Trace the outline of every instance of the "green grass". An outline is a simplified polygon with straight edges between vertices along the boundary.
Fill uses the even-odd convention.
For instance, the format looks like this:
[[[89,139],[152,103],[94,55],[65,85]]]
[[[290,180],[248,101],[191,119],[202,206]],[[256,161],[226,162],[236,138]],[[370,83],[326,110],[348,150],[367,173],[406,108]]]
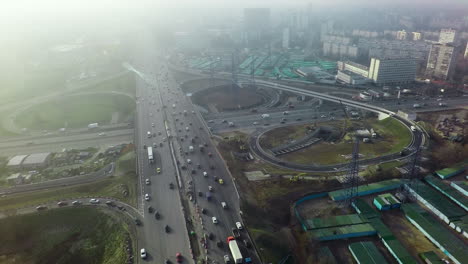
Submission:
[[[300,125],[288,126],[284,127],[280,127],[269,131],[264,134],[259,140],[260,144],[263,148],[270,149],[287,143],[291,140],[295,140],[300,139],[306,136],[307,127],[312,125],[310,124],[302,124]]]
[[[107,80],[99,82],[90,82],[89,88],[85,88],[79,91],[82,92],[91,91],[95,92],[100,91],[106,92],[109,91],[113,91],[126,93],[135,96],[135,75],[131,71],[120,76]]]
[[[284,235],[278,232],[271,232],[260,229],[249,228],[249,230],[254,240],[258,250],[258,252],[261,256],[263,263],[277,263],[288,254],[289,250],[287,244],[283,241],[285,241]]]
[[[115,111],[119,113],[119,120],[124,120],[134,112],[135,104],[132,99],[121,95],[110,95],[99,94],[95,95],[77,95],[64,98],[60,100],[55,100],[33,106],[29,109],[19,114],[16,118],[17,127],[39,130],[58,129],[62,127],[74,128],[85,127],[90,123],[108,124],[111,120],[112,115]]]
[[[0,220],[0,234],[2,234],[2,242],[0,246],[0,262],[8,264],[19,263],[36,263],[40,264],[55,263],[65,263],[70,264],[77,263],[124,263],[126,258],[124,247],[125,239],[128,235],[127,226],[99,210],[95,208],[63,208],[26,215],[10,217]]]
[[[64,199],[71,199],[79,197],[93,196],[98,197],[111,197],[134,206],[136,206],[136,200],[137,192],[136,183],[137,177],[135,171],[135,163],[134,152],[132,151],[122,156],[116,163],[116,171],[114,176],[101,180],[92,183],[75,186],[63,187],[36,192],[15,194],[0,198],[0,210],[14,210],[18,208],[32,206],[53,201],[58,201]],[[128,196],[123,194],[124,190],[128,192]]]
[[[371,158],[400,151],[411,142],[411,133],[403,124],[392,118],[388,118],[380,121],[369,122],[369,125],[376,131],[380,138],[374,140],[372,143],[361,143],[359,147],[359,153],[365,156],[362,158]],[[304,149],[280,156],[282,158],[288,161],[303,164],[311,164],[311,163],[327,165],[341,163],[349,161],[342,155],[348,155],[352,153],[353,143],[342,139],[341,141],[334,144],[327,142],[321,142]]]

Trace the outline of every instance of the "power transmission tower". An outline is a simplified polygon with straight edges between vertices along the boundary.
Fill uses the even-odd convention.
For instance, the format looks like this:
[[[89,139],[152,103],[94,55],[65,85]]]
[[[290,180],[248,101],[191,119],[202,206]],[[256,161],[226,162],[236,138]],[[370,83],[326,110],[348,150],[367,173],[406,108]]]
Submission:
[[[344,179],[344,183],[346,190],[346,195],[343,201],[343,205],[348,205],[352,203],[355,199],[358,193],[359,179],[359,162],[358,164],[359,156],[359,139],[360,138],[356,137],[354,147],[353,145],[353,150],[350,165],[349,163],[348,171]]]
[[[403,181],[402,187],[402,191],[406,200],[411,200],[412,196],[410,192],[409,193],[409,189],[416,190],[418,186],[419,174],[419,165],[420,157],[422,150],[421,146],[418,146],[415,151],[411,160],[407,165],[406,168],[406,173],[403,173],[402,179]],[[406,184],[406,189],[405,187]],[[407,201],[402,201],[405,202]]]
[[[238,68],[237,50],[234,50],[232,54],[231,68],[232,74],[232,91],[235,92],[233,91],[237,90],[238,85],[237,66]]]

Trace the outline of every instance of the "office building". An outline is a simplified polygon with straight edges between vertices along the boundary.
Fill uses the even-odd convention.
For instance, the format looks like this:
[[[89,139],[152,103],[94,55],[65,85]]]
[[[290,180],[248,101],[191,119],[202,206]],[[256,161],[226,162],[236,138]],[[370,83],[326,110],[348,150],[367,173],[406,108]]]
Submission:
[[[416,75],[417,65],[416,60],[412,58],[387,59],[381,58],[371,58],[371,61],[369,69],[369,74],[368,78],[373,80],[373,82],[380,85],[389,84],[396,84],[409,83],[414,81]]]
[[[260,41],[267,37],[270,31],[270,9],[266,8],[244,8],[244,41],[248,44],[252,44]]]
[[[468,42],[467,42],[464,54],[464,58],[467,59],[468,59]]]
[[[290,37],[290,32],[289,28],[285,28],[284,30],[283,28],[282,41],[282,47],[285,49],[289,49]]]
[[[399,40],[405,40],[407,36],[407,32],[404,30],[400,30],[402,31],[398,31],[396,37]]]
[[[439,38],[439,43],[444,44],[452,43],[456,43],[457,39],[457,34],[456,30],[452,29],[443,29],[440,31]]]
[[[433,78],[443,80],[448,80],[452,77],[456,63],[457,51],[457,47],[451,44],[432,44],[427,63],[426,70],[426,76],[429,78]]]
[[[412,32],[412,39],[413,41],[417,41],[421,40],[422,36],[423,35],[419,32]]]

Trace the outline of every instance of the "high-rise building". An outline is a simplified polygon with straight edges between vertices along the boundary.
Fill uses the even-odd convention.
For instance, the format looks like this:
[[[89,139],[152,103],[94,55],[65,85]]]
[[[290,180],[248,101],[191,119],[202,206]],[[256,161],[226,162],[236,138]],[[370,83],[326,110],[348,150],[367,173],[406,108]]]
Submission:
[[[285,28],[283,29],[282,40],[282,47],[285,49],[289,49],[290,36],[290,32],[289,28]]]
[[[468,59],[468,42],[467,42],[464,54],[464,58],[467,59]]]
[[[407,36],[407,32],[404,30],[400,30],[402,31],[397,31],[397,36],[396,36],[398,40],[405,40]]]
[[[444,80],[448,80],[452,77],[456,63],[457,51],[457,46],[450,44],[442,44],[438,43],[432,45],[427,62],[426,71],[426,76],[430,78],[434,78]]]
[[[452,43],[456,43],[457,39],[457,34],[456,30],[452,29],[443,29],[440,31],[439,38],[439,43],[444,44]]]
[[[248,44],[258,42],[267,37],[270,31],[270,8],[244,8],[244,39]]]
[[[422,37],[420,32],[412,32],[412,40],[415,41],[421,40]]]
[[[390,59],[378,58],[371,58],[371,61],[369,69],[369,74],[368,78],[372,80],[375,83],[380,85],[389,84],[394,84],[409,83],[414,81],[416,76],[417,64],[415,59],[409,58]]]

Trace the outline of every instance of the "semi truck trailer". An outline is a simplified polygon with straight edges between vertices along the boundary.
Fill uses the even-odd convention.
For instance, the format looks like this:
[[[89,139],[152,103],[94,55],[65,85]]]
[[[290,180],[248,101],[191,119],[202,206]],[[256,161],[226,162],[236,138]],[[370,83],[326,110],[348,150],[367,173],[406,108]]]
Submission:
[[[227,239],[227,244],[228,242],[229,247],[235,263],[241,263],[243,262],[243,258],[241,254],[240,250],[237,244],[237,242],[235,238],[231,236],[230,235]]]

